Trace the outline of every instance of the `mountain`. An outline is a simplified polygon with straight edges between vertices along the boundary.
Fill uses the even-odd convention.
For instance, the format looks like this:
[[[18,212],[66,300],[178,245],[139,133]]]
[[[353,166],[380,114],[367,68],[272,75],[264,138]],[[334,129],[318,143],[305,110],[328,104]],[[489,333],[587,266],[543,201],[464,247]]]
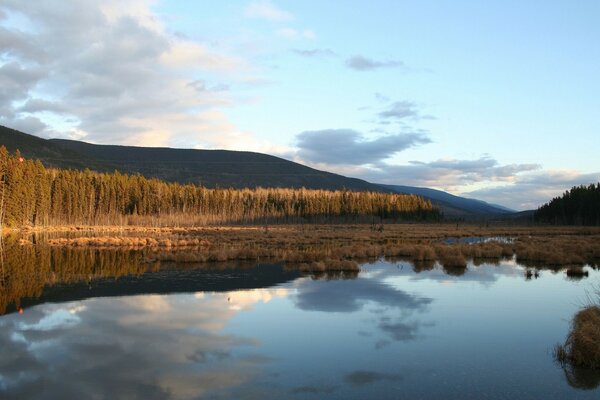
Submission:
[[[209,187],[280,187],[320,189],[347,189],[357,191],[371,191],[380,192],[389,190],[365,181],[318,170],[274,156],[253,152],[218,150],[203,150],[104,145],[98,145],[72,140],[44,139],[5,127],[0,126],[0,145],[4,145],[11,153],[19,149],[24,157],[40,159],[46,166],[61,168],[89,169],[101,172],[111,172],[115,170],[132,174],[138,173],[147,177],[182,183],[193,183]]]
[[[385,185],[381,184],[380,186],[399,193],[408,194],[414,194],[431,200],[433,204],[438,206],[445,216],[454,218],[480,216],[504,216],[517,212],[508,208],[499,205],[491,204],[481,200],[459,197],[443,191],[428,188],[394,185]]]
[[[0,145],[4,145],[11,153],[19,149],[24,157],[39,159],[47,166],[60,168],[89,169],[101,172],[112,172],[116,170],[125,173],[136,174],[173,182],[199,184],[210,188],[217,187],[251,188],[258,187],[280,187],[320,189],[345,189],[357,191],[392,192],[418,195],[429,199],[442,210],[445,215],[452,218],[465,218],[484,215],[505,216],[515,212],[499,205],[490,204],[480,200],[464,198],[434,189],[394,185],[379,185],[358,179],[318,170],[287,160],[266,154],[242,151],[181,149],[91,144],[79,141],[58,139],[44,139],[5,127],[0,126]]]
[[[63,148],[51,141],[17,131],[0,125],[0,144],[6,147],[12,153],[19,149],[24,157],[42,160],[46,166],[81,169],[86,167],[89,161],[82,155]]]

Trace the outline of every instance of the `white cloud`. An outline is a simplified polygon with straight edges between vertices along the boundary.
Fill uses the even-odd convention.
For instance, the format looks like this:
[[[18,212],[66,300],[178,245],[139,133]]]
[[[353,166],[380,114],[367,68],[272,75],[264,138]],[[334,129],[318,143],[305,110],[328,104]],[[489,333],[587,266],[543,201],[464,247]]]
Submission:
[[[570,170],[546,170],[518,176],[513,182],[509,184],[480,189],[465,193],[468,196],[502,204],[518,210],[534,209],[556,197],[561,195],[567,190],[575,186],[600,182],[600,172],[590,173],[582,173],[578,171]]]
[[[258,18],[276,22],[289,21],[293,19],[293,15],[290,13],[277,7],[271,2],[267,0],[261,1],[254,1],[248,5],[245,11],[245,14],[247,17]]]
[[[44,136],[75,137],[98,143],[127,143],[189,147],[239,148],[241,142],[253,149],[251,133],[242,132],[227,119],[223,110],[236,104],[237,100],[230,91],[216,89],[261,78],[253,66],[239,56],[227,54],[220,49],[170,33],[151,9],[154,1],[140,0],[93,2],[82,0],[50,0],[38,3],[8,0],[0,3],[0,13],[22,16],[35,29],[18,29],[0,19],[0,124]],[[73,121],[58,127],[51,126],[58,117],[63,121]],[[202,91],[195,82],[203,82]]]

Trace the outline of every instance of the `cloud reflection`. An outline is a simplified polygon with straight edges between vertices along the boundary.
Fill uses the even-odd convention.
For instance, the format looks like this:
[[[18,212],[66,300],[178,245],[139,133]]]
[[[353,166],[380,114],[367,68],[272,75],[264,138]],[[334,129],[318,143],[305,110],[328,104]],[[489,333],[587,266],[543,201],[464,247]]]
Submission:
[[[384,381],[397,382],[403,380],[404,376],[400,374],[379,373],[379,372],[363,370],[358,370],[353,372],[346,375],[345,380],[349,383],[356,386],[361,386],[371,384],[377,382]]]
[[[188,399],[227,393],[233,396],[236,388],[257,378],[261,372],[261,368],[272,360],[256,352],[260,343],[254,339],[225,334],[221,331],[239,310],[251,308],[253,304],[288,295],[285,290],[274,288],[211,294],[198,298],[194,295],[136,296],[117,298],[97,298],[80,302],[41,305],[23,315],[15,314],[3,317],[0,322],[0,397],[26,399],[89,398],[92,393],[96,398],[126,399]]]
[[[352,280],[328,281],[315,281],[301,280],[295,300],[297,308],[307,311],[314,311],[344,313],[357,312],[364,309],[367,304],[376,305],[367,310],[370,317],[369,328],[375,327],[392,341],[401,342],[418,339],[422,327],[431,325],[413,319],[415,313],[423,313],[433,300],[430,298],[406,292],[385,282],[386,274],[367,274]],[[374,349],[382,349],[390,344],[389,340],[375,338]],[[366,337],[373,336],[369,331],[360,330],[358,334]]]
[[[413,310],[419,310],[431,303],[432,299],[410,294],[395,288],[381,281],[363,279],[359,278],[355,280],[325,281],[313,281],[300,285],[296,301],[297,307],[303,310],[334,312],[352,312],[360,310],[368,302],[373,302],[385,306]]]

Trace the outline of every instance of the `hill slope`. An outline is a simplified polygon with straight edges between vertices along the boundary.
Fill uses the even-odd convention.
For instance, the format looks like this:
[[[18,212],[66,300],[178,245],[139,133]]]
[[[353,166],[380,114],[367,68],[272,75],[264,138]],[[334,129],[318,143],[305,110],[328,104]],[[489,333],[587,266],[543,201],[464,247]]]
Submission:
[[[51,141],[17,131],[0,125],[0,145],[5,146],[12,154],[18,149],[25,158],[39,159],[47,166],[67,168],[86,168],[89,162],[86,158],[82,155],[61,147]]]
[[[260,153],[222,150],[203,150],[104,145],[96,145],[78,141],[54,139],[47,140],[4,127],[0,126],[0,145],[6,146],[11,153],[18,149],[25,157],[40,159],[46,166],[81,169],[87,168],[101,172],[110,172],[116,170],[126,173],[139,173],[144,176],[174,182],[199,184],[208,187],[232,187],[236,188],[249,187],[279,187],[321,189],[347,189],[357,191],[373,191],[380,192],[389,190],[362,180],[317,170],[285,159]]]
[[[443,191],[427,188],[416,187],[396,185],[379,185],[385,188],[392,190],[398,193],[418,195],[431,200],[433,204],[439,206],[443,213],[449,217],[462,217],[488,215],[508,215],[516,211],[501,206],[488,203],[480,200],[461,197]]]

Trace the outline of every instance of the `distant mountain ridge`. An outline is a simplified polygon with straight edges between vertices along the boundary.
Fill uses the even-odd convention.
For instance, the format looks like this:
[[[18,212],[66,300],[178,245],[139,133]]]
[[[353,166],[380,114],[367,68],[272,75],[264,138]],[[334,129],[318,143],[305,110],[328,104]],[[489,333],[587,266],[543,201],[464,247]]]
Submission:
[[[147,177],[173,182],[198,184],[210,188],[219,187],[248,188],[263,187],[280,187],[318,189],[365,191],[381,192],[389,190],[363,180],[318,170],[284,159],[266,154],[241,151],[181,149],[108,145],[97,145],[73,140],[53,139],[44,139],[0,126],[0,143],[13,153],[18,148],[25,157],[39,159],[47,166],[62,168],[89,169],[104,172],[118,171],[133,174],[138,173]]]
[[[414,194],[429,199],[442,210],[445,215],[451,217],[461,217],[483,215],[505,215],[515,213],[517,211],[495,204],[491,204],[481,200],[466,198],[458,196],[442,191],[429,188],[416,187],[397,185],[387,185],[381,184],[380,186],[394,191],[398,193],[409,194]]]
[[[136,174],[171,182],[192,183],[211,188],[219,187],[223,188],[230,187],[236,188],[277,187],[337,190],[344,189],[355,191],[392,192],[417,195],[429,199],[448,217],[457,218],[486,215],[508,215],[516,211],[504,207],[479,200],[464,198],[434,189],[397,185],[374,184],[360,179],[348,177],[315,169],[278,157],[260,153],[240,151],[183,149],[108,145],[98,145],[74,140],[54,139],[44,139],[2,126],[0,126],[0,145],[4,145],[11,153],[19,149],[24,157],[39,159],[47,166],[61,168],[88,169],[100,172],[112,172],[117,170],[123,173]]]

